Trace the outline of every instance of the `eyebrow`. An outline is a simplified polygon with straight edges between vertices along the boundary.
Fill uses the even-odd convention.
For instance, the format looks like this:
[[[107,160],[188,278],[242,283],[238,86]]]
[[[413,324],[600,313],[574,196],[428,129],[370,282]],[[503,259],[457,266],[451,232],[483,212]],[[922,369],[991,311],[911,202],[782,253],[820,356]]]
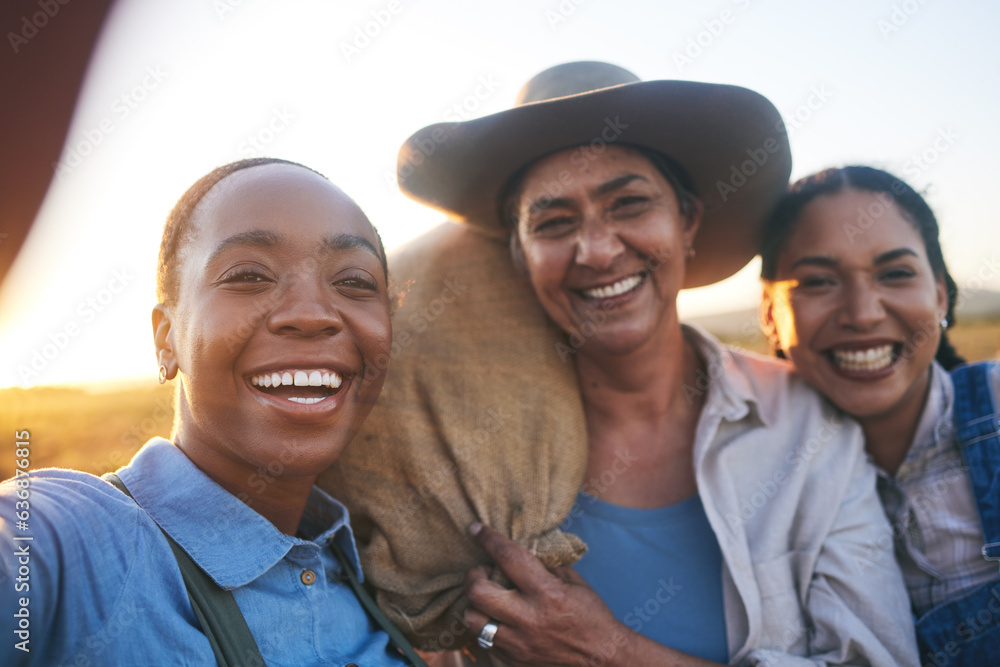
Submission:
[[[626,174],[601,185],[594,190],[594,193],[598,195],[603,195],[623,187],[635,180],[640,180],[648,182],[648,179],[638,174]]]
[[[875,258],[874,262],[876,265],[890,262],[905,256],[919,257],[915,251],[909,248],[903,247],[880,254],[880,255]]]
[[[281,244],[286,238],[284,234],[261,230],[254,230],[233,235],[221,242],[208,258],[206,265],[210,264],[228,249],[239,246],[246,246],[266,248],[272,248]],[[360,248],[367,250],[381,262],[381,257],[378,251],[370,241],[361,236],[345,233],[326,237],[322,243],[323,249],[332,252]]]
[[[381,262],[381,257],[375,246],[367,239],[361,236],[346,233],[342,233],[337,235],[328,237],[324,240],[323,244],[324,248],[330,251],[338,251],[359,248],[367,250],[372,254]]]
[[[826,268],[834,268],[840,265],[840,260],[829,256],[804,256],[798,260],[792,265],[791,269],[795,269],[801,266],[816,266]],[[873,264],[878,265],[888,263],[905,256],[909,256],[918,257],[917,253],[911,249],[904,247],[882,253],[875,258]]]
[[[236,234],[225,239],[219,245],[211,254],[206,262],[206,266],[210,264],[220,255],[230,248],[238,246],[248,246],[269,248],[277,246],[284,239],[284,235],[269,231],[257,230]]]
[[[592,196],[600,196],[621,188],[636,180],[648,182],[648,179],[641,175],[637,174],[626,174],[600,185],[592,191]],[[549,198],[548,195],[543,195],[529,205],[529,214],[545,210],[551,208],[564,207],[568,207],[572,205],[572,199],[568,197]]]

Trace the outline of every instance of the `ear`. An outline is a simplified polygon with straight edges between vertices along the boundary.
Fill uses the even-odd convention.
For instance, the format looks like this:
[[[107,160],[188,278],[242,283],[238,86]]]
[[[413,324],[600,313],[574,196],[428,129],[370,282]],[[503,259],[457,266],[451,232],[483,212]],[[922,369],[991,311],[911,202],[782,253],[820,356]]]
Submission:
[[[689,247],[693,245],[697,232],[700,227],[704,212],[704,204],[698,197],[692,197],[691,200],[692,207],[690,215],[687,217],[684,232],[685,246]]]
[[[179,369],[174,344],[174,337],[169,307],[163,304],[157,304],[152,311],[152,325],[158,365],[166,366],[167,372],[167,379],[171,380],[175,378]]]
[[[936,277],[937,297],[940,315],[939,319],[943,319],[947,316],[949,308],[948,290],[943,276]]]
[[[774,309],[773,292],[770,283],[765,282],[758,312],[759,323],[764,334],[773,349],[778,349],[779,343],[777,336],[777,331],[774,319]]]

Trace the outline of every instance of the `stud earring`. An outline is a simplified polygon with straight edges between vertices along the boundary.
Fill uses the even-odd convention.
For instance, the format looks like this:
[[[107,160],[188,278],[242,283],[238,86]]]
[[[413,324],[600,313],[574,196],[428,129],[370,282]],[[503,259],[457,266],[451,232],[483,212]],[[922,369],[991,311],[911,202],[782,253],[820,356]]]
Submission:
[[[943,332],[944,331],[948,329],[949,323],[947,317],[943,317],[940,321],[940,326]]]
[[[166,383],[167,379],[167,369],[165,365],[160,365],[159,368],[158,381],[161,385]]]
[[[689,259],[693,259],[696,255],[696,251],[694,247],[690,246],[685,249],[686,258]]]

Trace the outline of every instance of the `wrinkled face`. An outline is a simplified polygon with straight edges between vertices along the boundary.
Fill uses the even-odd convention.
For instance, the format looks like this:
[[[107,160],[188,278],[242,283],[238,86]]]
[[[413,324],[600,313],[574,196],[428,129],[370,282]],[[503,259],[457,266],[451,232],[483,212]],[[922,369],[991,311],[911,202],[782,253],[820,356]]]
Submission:
[[[288,475],[313,475],[332,464],[367,414],[381,389],[383,374],[378,367],[391,343],[388,295],[375,232],[364,214],[347,196],[315,173],[293,165],[270,164],[237,171],[216,185],[198,205],[191,222],[193,237],[183,246],[177,303],[154,310],[154,329],[160,361],[180,376],[182,393],[178,444],[202,469],[229,488],[244,486],[247,476],[260,469]]]
[[[777,262],[776,280],[766,284],[762,313],[763,325],[805,379],[844,411],[860,419],[883,416],[905,406],[922,405],[931,365],[940,340],[940,322],[947,311],[947,294],[942,280],[934,277],[921,236],[887,194],[848,189],[832,195],[819,196],[805,207]]]
[[[534,291],[545,311],[562,330],[585,341],[580,354],[596,352],[623,354],[640,348],[677,323],[676,297],[684,281],[686,250],[691,246],[700,220],[700,204],[690,220],[681,215],[673,188],[650,161],[632,148],[611,145],[604,152],[583,164],[574,148],[538,160],[525,175],[518,210],[518,240]]]

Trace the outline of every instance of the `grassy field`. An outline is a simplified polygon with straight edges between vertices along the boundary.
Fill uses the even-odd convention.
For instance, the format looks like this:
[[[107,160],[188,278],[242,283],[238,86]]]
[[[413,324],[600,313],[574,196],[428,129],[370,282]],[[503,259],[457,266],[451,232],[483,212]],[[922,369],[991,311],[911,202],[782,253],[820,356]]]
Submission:
[[[14,474],[15,431],[29,430],[30,434],[30,468],[35,469],[54,466],[73,468],[96,474],[114,470],[127,463],[144,442],[154,436],[169,437],[173,418],[172,385],[160,386],[153,379],[149,383],[114,391],[98,391],[81,387],[48,387],[0,390],[0,432],[5,440],[0,444],[0,478],[6,478]],[[958,350],[970,360],[996,359],[1000,338],[1000,321],[981,321],[957,325],[950,334]],[[755,336],[742,340],[727,341],[760,352],[766,352],[764,337]]]

